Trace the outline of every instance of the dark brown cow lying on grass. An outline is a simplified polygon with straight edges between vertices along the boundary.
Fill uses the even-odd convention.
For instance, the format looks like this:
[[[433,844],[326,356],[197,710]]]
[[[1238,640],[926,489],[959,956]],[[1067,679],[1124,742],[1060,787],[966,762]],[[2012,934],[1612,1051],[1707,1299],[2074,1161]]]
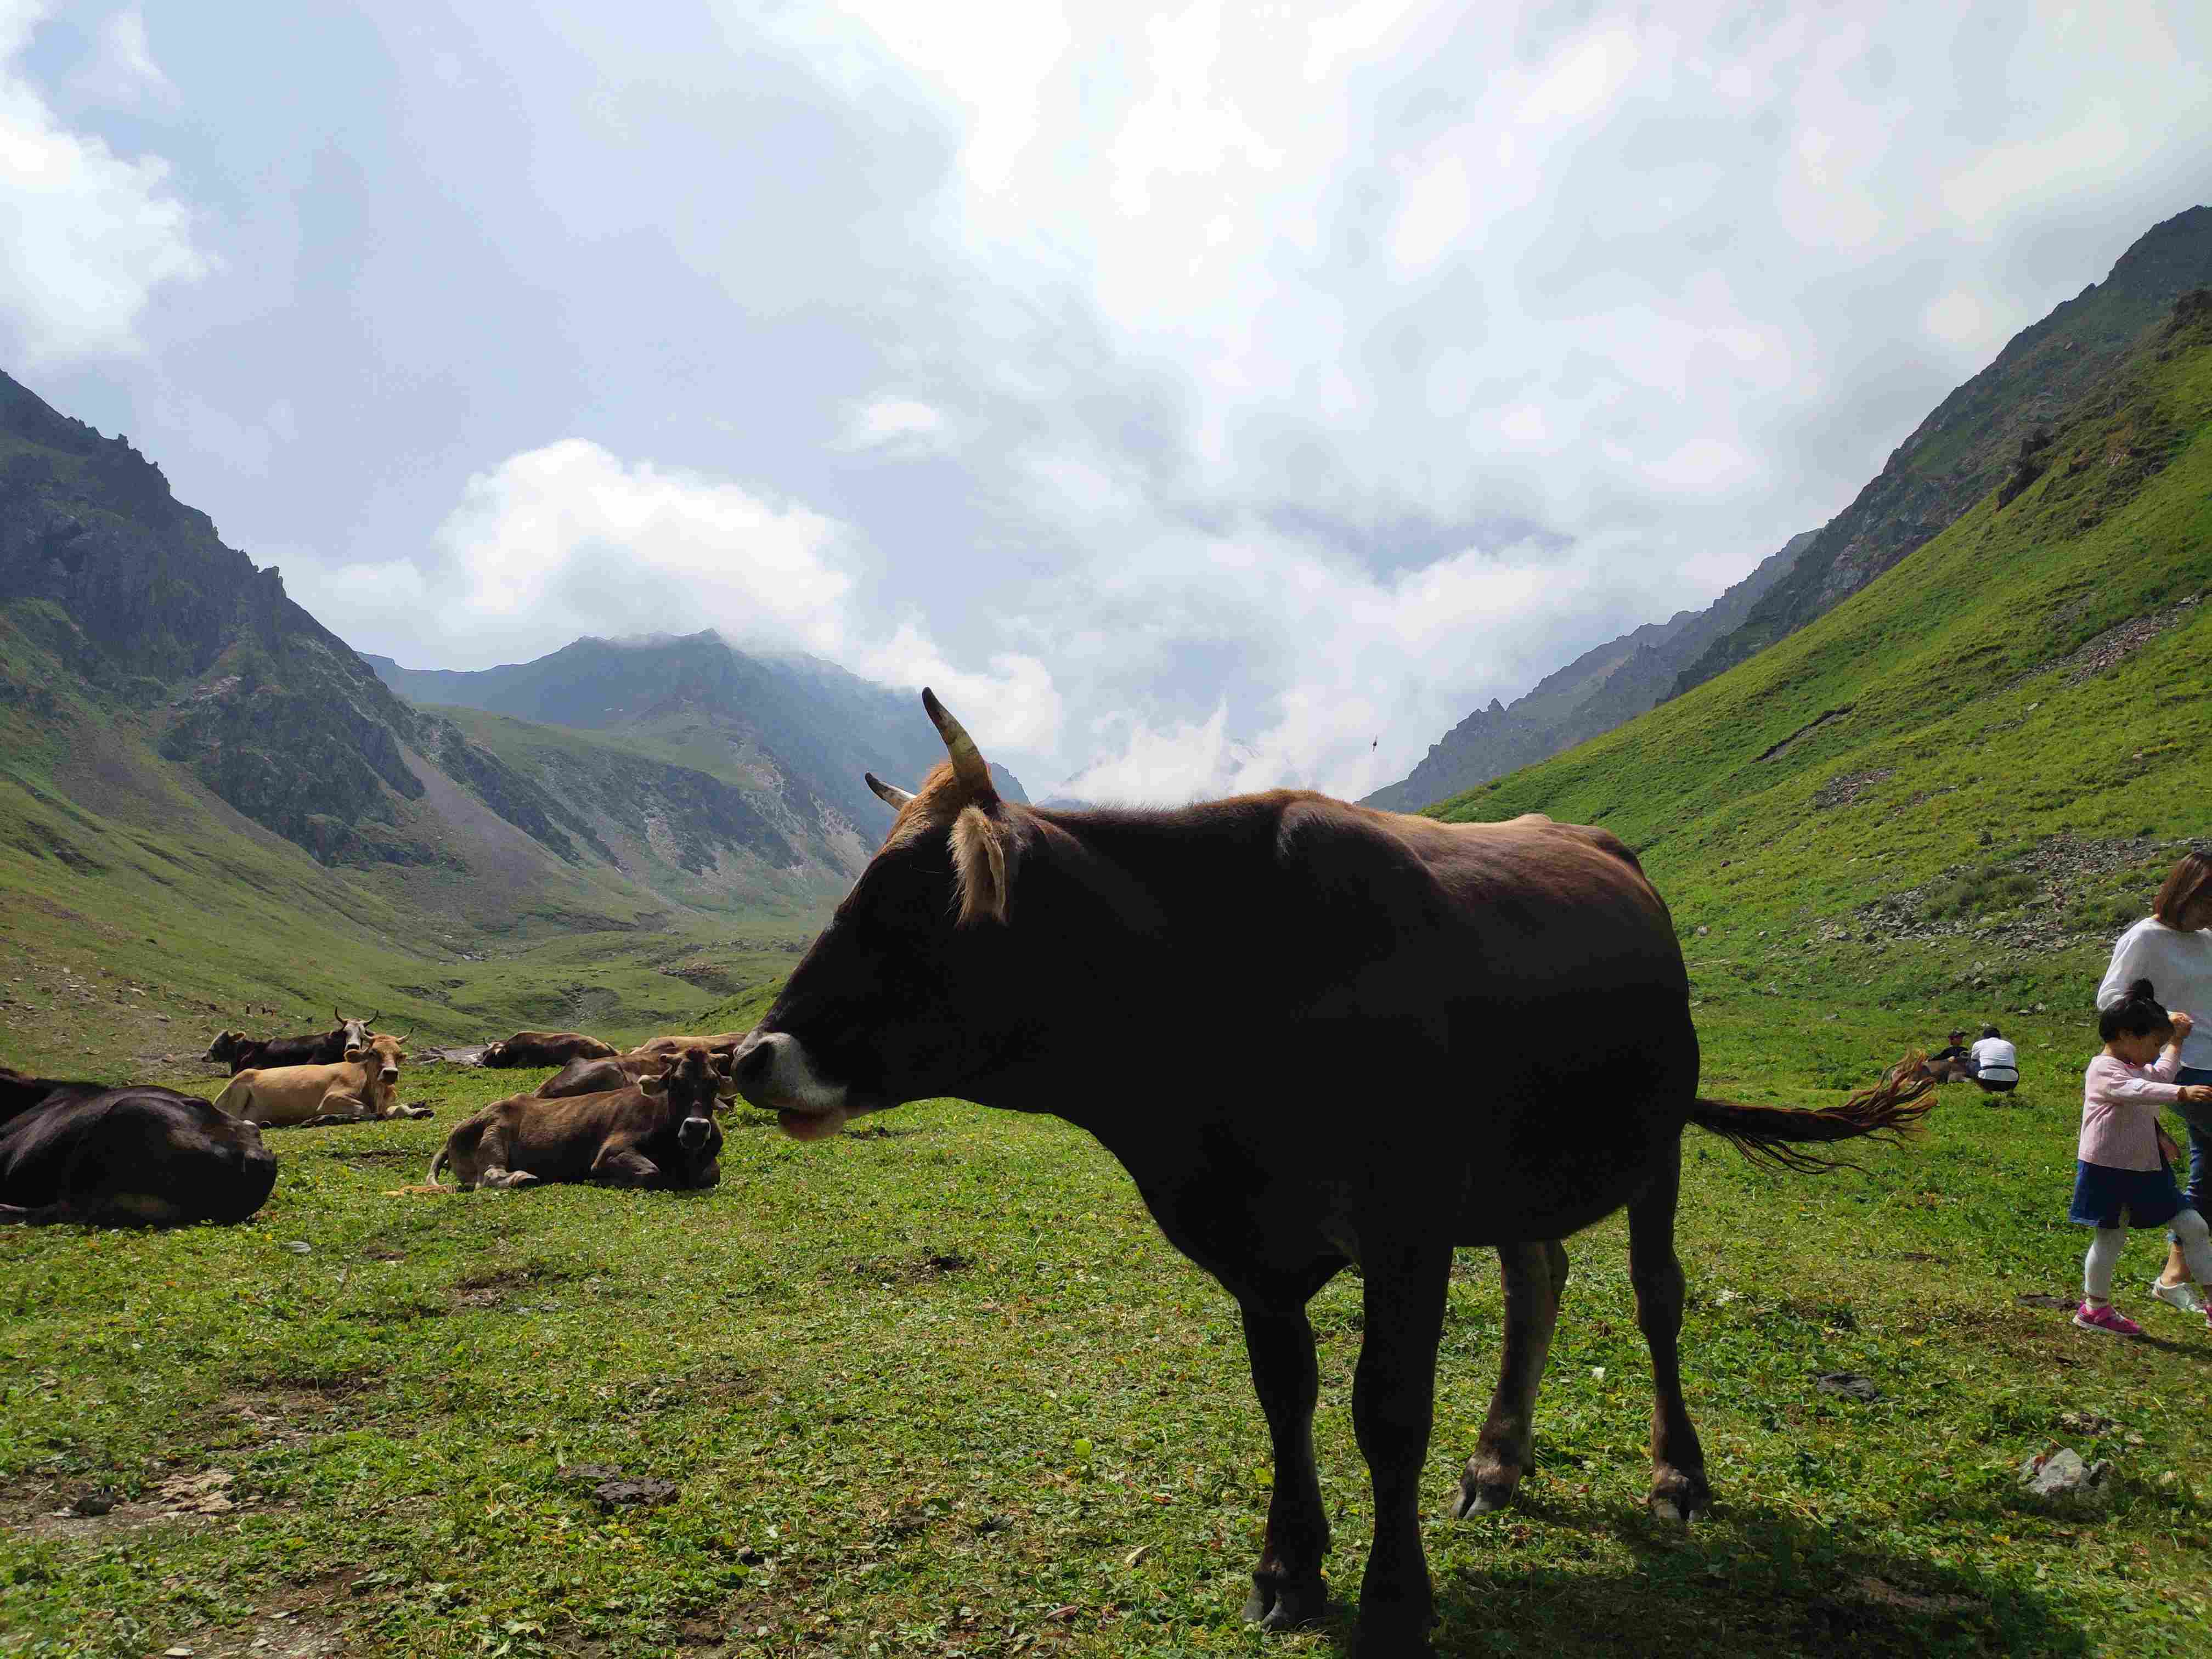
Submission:
[[[299,1066],[250,1070],[238,1073],[216,1099],[216,1107],[235,1117],[269,1127],[310,1127],[397,1118],[424,1118],[433,1115],[428,1108],[400,1105],[395,1097],[404,1037],[377,1033],[361,1046],[348,1049],[345,1060],[332,1065]]]
[[[241,1031],[226,1030],[217,1036],[202,1058],[205,1061],[227,1065],[234,1076],[246,1069],[336,1063],[343,1060],[348,1050],[365,1044],[378,1013],[350,1020],[334,1008],[335,1026],[330,1032],[264,1039],[252,1039]]]
[[[480,1064],[488,1068],[514,1068],[564,1065],[572,1060],[613,1057],[622,1051],[600,1039],[574,1032],[523,1031],[486,1046]]]
[[[723,1134],[713,1116],[726,1067],[702,1047],[675,1055],[666,1072],[615,1091],[559,1099],[519,1095],[491,1104],[454,1128],[428,1168],[425,1182],[436,1186],[441,1169],[450,1165],[459,1188],[515,1187],[542,1182],[598,1182],[638,1188],[702,1188],[717,1185]]]
[[[653,1054],[625,1054],[609,1059],[574,1060],[542,1083],[534,1093],[540,1099],[564,1098],[622,1089],[664,1070],[673,1050]],[[731,1055],[729,1049],[708,1049],[723,1078],[718,1087],[718,1103],[726,1109],[738,1099],[735,1085],[727,1079]]]
[[[260,1209],[273,1187],[277,1163],[252,1125],[234,1121],[200,1098],[150,1085],[120,1085],[42,1079],[0,1066],[0,1221],[126,1225],[243,1221]]]

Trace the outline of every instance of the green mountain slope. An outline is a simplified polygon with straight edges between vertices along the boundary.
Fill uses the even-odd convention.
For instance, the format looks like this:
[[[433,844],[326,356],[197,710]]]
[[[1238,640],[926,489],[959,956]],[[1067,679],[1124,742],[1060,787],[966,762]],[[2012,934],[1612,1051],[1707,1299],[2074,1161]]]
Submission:
[[[214,1025],[321,1024],[335,1002],[447,1038],[585,1019],[618,1033],[689,1023],[701,1008],[781,969],[861,856],[842,814],[744,790],[678,757],[500,729],[472,736],[477,714],[419,712],[284,592],[280,576],[223,544],[206,516],[174,501],[158,467],[0,376],[0,1057],[19,1064],[198,1052]]]
[[[849,837],[872,853],[883,809],[862,781],[867,771],[909,787],[942,757],[941,746],[912,694],[891,691],[814,658],[740,651],[710,630],[686,636],[617,641],[586,637],[532,661],[478,671],[411,670],[379,655],[365,658],[392,689],[417,704],[467,707],[542,725],[622,734],[624,744],[708,772],[757,795],[778,797],[785,813],[813,822],[825,840]],[[1025,799],[1018,781],[1002,769],[994,769],[1010,799]]]
[[[1712,643],[1676,680],[1676,692],[1703,683],[1810,622],[1877,577],[2004,481],[2022,451],[2128,356],[2138,338],[2185,293],[2212,284],[2212,207],[2198,206],[2154,226],[2127,250],[2102,283],[2094,283],[2010,340],[1994,362],[1947,397],[1898,449],[1850,506],[1821,529],[1787,574],[1755,604],[1740,626]]]
[[[1468,715],[1435,744],[1407,778],[1364,798],[1364,804],[1406,811],[1574,746],[1651,708],[1672,694],[1675,676],[1717,640],[1741,624],[1757,601],[1785,576],[1816,532],[1796,536],[1704,611],[1681,612],[1598,646],[1552,674],[1509,706],[1497,700]]]
[[[1637,848],[1675,911],[1711,1031],[1799,1022],[1808,1044],[1826,1045],[1830,1017],[1857,1021],[1835,1038],[1839,1082],[1864,1073],[1866,1031],[1898,1029],[1896,1015],[1955,1019],[2027,1008],[2031,1027],[2074,1034],[2113,934],[2137,915],[2185,837],[2204,835],[2212,786],[2212,294],[2192,294],[2141,341],[2119,372],[2059,422],[2042,471],[2014,498],[1988,494],[1945,531],[1826,615],[1726,674],[1577,749],[1429,808],[1447,820],[1491,820],[1532,811],[1609,826]]]

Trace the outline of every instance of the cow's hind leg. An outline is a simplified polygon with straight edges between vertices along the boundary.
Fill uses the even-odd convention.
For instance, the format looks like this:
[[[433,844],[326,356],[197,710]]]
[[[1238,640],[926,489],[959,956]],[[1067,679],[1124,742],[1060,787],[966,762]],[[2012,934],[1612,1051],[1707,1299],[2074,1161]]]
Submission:
[[[1655,1398],[1650,1440],[1654,1474],[1649,1504],[1658,1517],[1686,1523],[1708,1507],[1710,1499],[1702,1449],[1681,1393],[1678,1346],[1684,1299],[1684,1279],[1673,1243],[1680,1182],[1680,1146],[1669,1145],[1650,1186],[1629,1205],[1631,1276],[1637,1299],[1638,1322],[1649,1347],[1653,1367]]]
[[[1455,1518],[1504,1509],[1510,1504],[1532,1456],[1534,1411],[1569,1270],[1568,1255],[1560,1242],[1548,1241],[1499,1246],[1498,1251],[1504,1309],[1504,1328],[1499,1377],[1474,1455],[1466,1464],[1453,1506]]]
[[[1267,1629],[1289,1629],[1318,1620],[1325,1609],[1326,1589],[1320,1568],[1328,1546],[1328,1528],[1318,1482],[1311,1428],[1319,1386],[1314,1335],[1302,1305],[1285,1311],[1244,1304],[1242,1312],[1253,1384],[1269,1428],[1273,1459],[1273,1481],[1265,1543],[1243,1616]]]
[[[1425,1634],[1433,1620],[1433,1596],[1419,1530],[1419,1484],[1432,1426],[1435,1367],[1452,1253],[1448,1239],[1369,1247],[1363,1254],[1364,1331],[1354,1380],[1353,1419],[1358,1443],[1369,1466],[1375,1504],[1375,1534],[1360,1600],[1358,1632],[1360,1659],[1424,1659],[1432,1652]]]

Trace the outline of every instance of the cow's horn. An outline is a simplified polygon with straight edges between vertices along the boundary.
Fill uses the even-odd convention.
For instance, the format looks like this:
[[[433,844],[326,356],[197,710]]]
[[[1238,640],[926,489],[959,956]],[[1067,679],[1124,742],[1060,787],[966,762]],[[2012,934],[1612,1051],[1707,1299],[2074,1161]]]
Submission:
[[[399,1035],[394,1039],[396,1042],[403,1046],[411,1036],[411,1029],[410,1032]]]
[[[927,687],[922,692],[925,708],[947,747],[957,777],[973,797],[982,799],[995,798],[996,793],[988,765],[972,738]]]
[[[364,1018],[362,1021],[363,1026],[373,1026],[376,1019],[380,1017],[380,1009]]]
[[[901,809],[915,798],[911,793],[884,782],[871,772],[864,773],[865,781],[874,793],[896,810]]]

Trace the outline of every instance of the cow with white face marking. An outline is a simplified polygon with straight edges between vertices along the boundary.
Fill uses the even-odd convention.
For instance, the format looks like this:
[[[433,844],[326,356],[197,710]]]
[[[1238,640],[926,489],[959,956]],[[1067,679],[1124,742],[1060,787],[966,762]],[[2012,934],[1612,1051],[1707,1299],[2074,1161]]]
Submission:
[[[429,1166],[425,1182],[437,1185],[441,1170],[450,1166],[461,1189],[513,1188],[546,1182],[594,1182],[641,1188],[698,1189],[717,1185],[723,1133],[714,1120],[718,1090],[726,1082],[728,1060],[698,1045],[673,1054],[660,1071],[607,1091],[559,1098],[520,1094],[487,1106],[453,1129]]]
[[[1828,1112],[1786,1112],[1701,1098],[1685,968],[1668,911],[1628,849],[1609,833],[1530,815],[1504,823],[1449,825],[1285,790],[1165,811],[1055,811],[1003,800],[967,732],[925,691],[950,757],[914,795],[869,781],[898,813],[888,838],[737,1058],[738,1088],[802,1140],[834,1135],[856,1115],[939,1095],[1061,1117],[1089,1131],[1124,1164],[1166,1236],[1237,1297],[1276,1462],[1267,1529],[1247,1615],[1272,1628],[1310,1622],[1322,1612],[1328,1528],[1310,1436],[1318,1375],[1305,1302],[1352,1260],[1362,1263],[1365,1314],[1352,1416],[1373,1481],[1376,1525],[1358,1618],[1361,1659],[1427,1654],[1432,1601],[1419,1531],[1417,1482],[1429,1439],[1437,1352],[1454,1246],[1497,1247],[1506,1274],[1505,1363],[1487,1425],[1454,1501],[1461,1513],[1493,1503],[1526,1465],[1528,1422],[1566,1264],[1556,1240],[1626,1207],[1637,1309],[1656,1369],[1652,1507],[1685,1521],[1709,1502],[1702,1454],[1680,1390],[1677,1348],[1684,1283],[1672,1243],[1683,1128],[1696,1122],[1756,1156],[1804,1165],[1791,1143],[1838,1140],[1908,1127],[1927,1085],[1892,1084]]]
[[[349,1051],[363,1047],[369,1040],[378,1012],[357,1018],[345,1017],[334,1007],[334,1027],[328,1032],[262,1039],[253,1039],[242,1031],[226,1030],[217,1035],[202,1057],[204,1061],[227,1065],[232,1076],[246,1070],[301,1065],[339,1063]]]

